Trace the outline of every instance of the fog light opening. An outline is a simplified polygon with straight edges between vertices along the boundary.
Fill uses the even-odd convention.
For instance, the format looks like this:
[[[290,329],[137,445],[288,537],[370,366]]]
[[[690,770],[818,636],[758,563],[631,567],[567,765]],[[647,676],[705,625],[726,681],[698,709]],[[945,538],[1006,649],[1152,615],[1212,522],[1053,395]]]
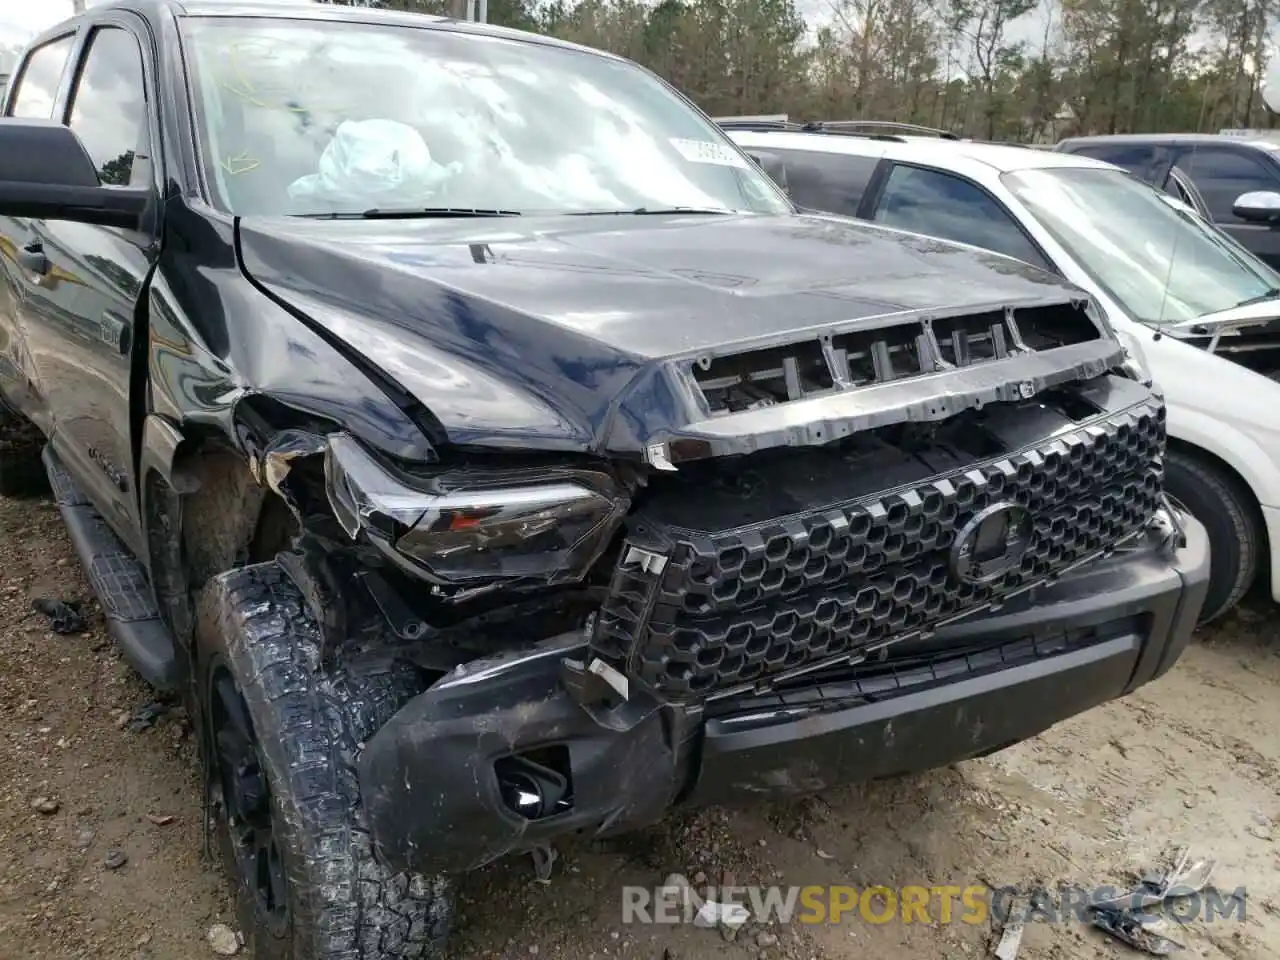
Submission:
[[[498,759],[494,766],[503,803],[508,809],[527,820],[535,821],[566,812],[574,806],[568,749],[563,744]]]

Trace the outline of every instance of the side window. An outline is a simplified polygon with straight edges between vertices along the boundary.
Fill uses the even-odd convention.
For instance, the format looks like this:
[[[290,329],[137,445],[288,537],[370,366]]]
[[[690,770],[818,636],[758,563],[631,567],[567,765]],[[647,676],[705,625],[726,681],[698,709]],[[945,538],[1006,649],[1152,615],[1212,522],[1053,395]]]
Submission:
[[[986,248],[1045,268],[1049,266],[1006,209],[980,187],[961,178],[932,170],[899,165],[892,170],[874,218],[877,222],[900,229]]]
[[[1155,150],[1153,145],[1148,145],[1119,142],[1107,143],[1095,143],[1085,144],[1070,151],[1076,154],[1114,164],[1125,169],[1130,173],[1142,179],[1147,179],[1152,167]]]
[[[863,157],[813,151],[771,150],[769,152],[785,163],[787,183],[791,197],[797,205],[849,217],[856,216],[861,199],[873,172],[880,161],[877,157]]]
[[[74,35],[69,35],[32,50],[14,81],[14,89],[10,104],[9,115],[20,118],[52,119],[58,90],[74,41]]]
[[[1252,191],[1280,191],[1280,170],[1260,156],[1253,156],[1253,148],[1243,147],[1234,149],[1215,146],[1198,146],[1185,150],[1177,166],[1186,171],[1204,199],[1212,216],[1215,221],[1237,222],[1232,212],[1233,203],[1241,194]]]
[[[79,135],[98,170],[101,181],[108,185],[129,185],[133,173],[135,153],[146,131],[146,99],[141,51],[134,37],[122,28],[97,28],[91,39],[71,97],[70,127]]]

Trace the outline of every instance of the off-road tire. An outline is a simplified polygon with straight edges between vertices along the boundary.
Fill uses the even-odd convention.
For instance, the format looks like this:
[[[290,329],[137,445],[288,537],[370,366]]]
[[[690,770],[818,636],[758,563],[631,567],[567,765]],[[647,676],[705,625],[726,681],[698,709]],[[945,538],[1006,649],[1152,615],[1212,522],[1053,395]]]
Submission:
[[[1170,497],[1180,503],[1205,526],[1210,545],[1210,581],[1199,623],[1206,623],[1223,615],[1235,606],[1251,586],[1257,574],[1263,537],[1260,518],[1254,499],[1236,478],[1208,460],[1178,449],[1169,449],[1165,461],[1165,488]]]
[[[216,671],[226,669],[234,679],[253,725],[259,765],[270,787],[272,827],[288,881],[288,919],[285,931],[273,931],[256,911],[254,894],[237,869],[225,818],[218,821],[219,842],[238,895],[243,934],[256,960],[425,960],[441,956],[453,910],[453,893],[448,879],[395,872],[376,857],[364,814],[356,771],[356,757],[362,745],[406,700],[421,691],[421,681],[411,666],[387,658],[366,660],[336,668],[320,667],[319,629],[297,588],[274,561],[236,569],[213,578],[201,593],[197,623],[200,689],[206,691]],[[208,736],[209,723],[204,717],[201,737]]]
[[[45,439],[37,427],[24,417],[5,410],[0,412],[0,495],[13,498],[28,498],[47,494],[50,488],[47,472],[41,459]]]

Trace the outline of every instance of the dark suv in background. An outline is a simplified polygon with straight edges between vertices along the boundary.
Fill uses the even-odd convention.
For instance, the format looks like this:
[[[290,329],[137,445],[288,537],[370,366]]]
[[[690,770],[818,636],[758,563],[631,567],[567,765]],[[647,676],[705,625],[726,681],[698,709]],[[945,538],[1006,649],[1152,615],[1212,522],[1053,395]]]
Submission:
[[[1075,153],[1112,163],[1188,203],[1272,267],[1280,268],[1280,136],[1274,141],[1244,137],[1203,134],[1135,134],[1068,138],[1057,144],[1057,151]],[[1256,202],[1242,206],[1238,202],[1245,194],[1271,194],[1273,202],[1260,208]]]

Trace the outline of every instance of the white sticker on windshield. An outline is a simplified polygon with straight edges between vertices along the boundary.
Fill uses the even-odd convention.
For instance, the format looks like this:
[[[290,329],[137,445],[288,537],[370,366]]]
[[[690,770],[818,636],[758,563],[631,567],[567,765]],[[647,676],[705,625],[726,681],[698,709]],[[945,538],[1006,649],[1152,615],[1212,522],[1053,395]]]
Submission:
[[[748,164],[742,156],[731,148],[719,143],[678,138],[669,138],[670,144],[689,162],[748,168]]]

